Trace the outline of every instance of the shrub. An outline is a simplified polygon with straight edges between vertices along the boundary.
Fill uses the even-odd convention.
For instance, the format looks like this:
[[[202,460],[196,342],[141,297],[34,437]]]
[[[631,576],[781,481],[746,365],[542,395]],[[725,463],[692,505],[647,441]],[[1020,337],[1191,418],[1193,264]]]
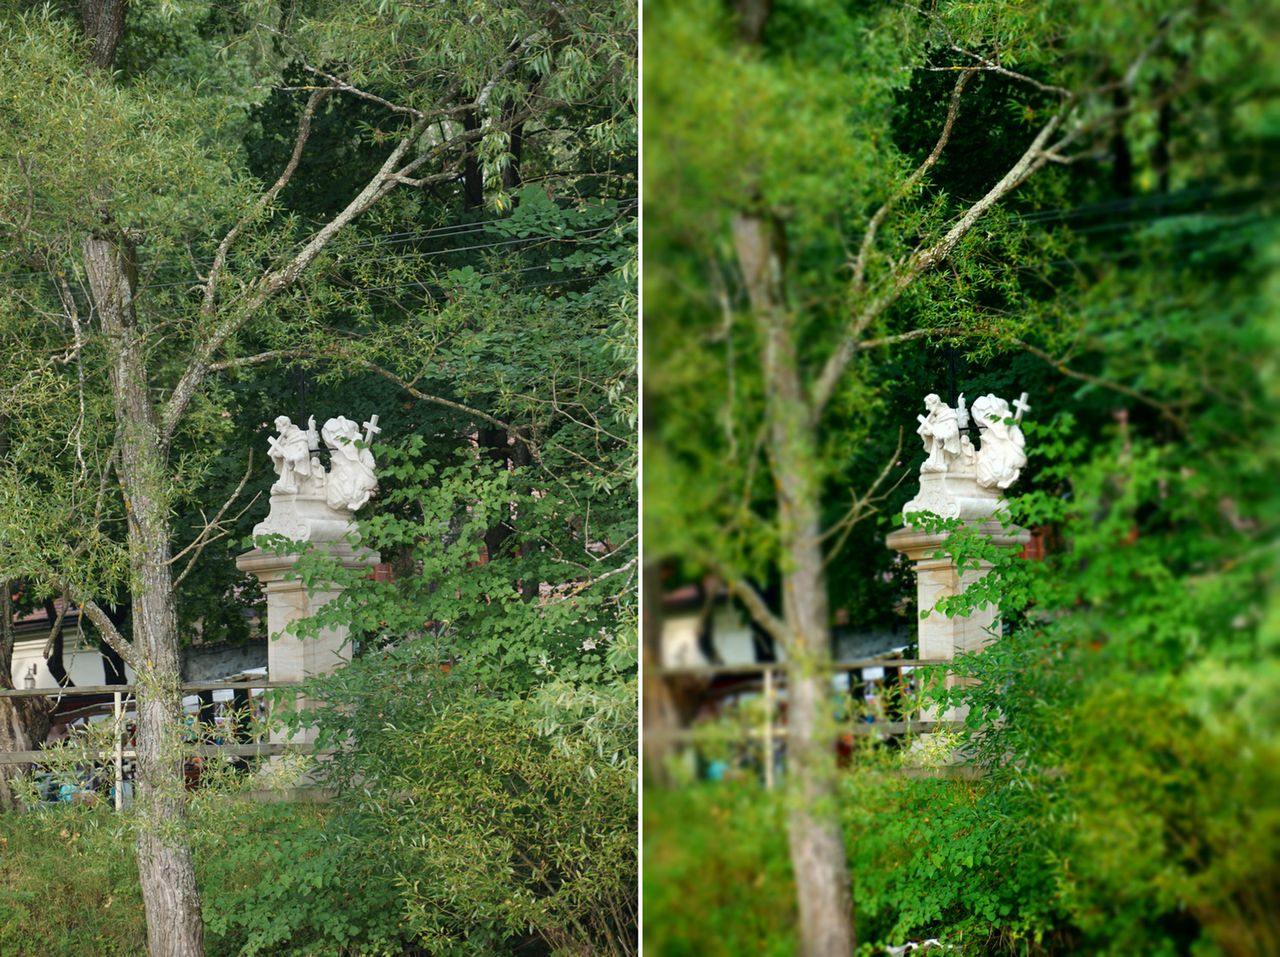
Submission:
[[[65,805],[33,813],[0,815],[0,954],[51,957],[78,957],[88,952],[103,957],[135,957],[146,950],[146,933],[131,837],[121,821],[110,809]]]
[[[461,664],[446,670],[419,660],[411,642],[382,658],[355,662],[317,688],[329,706],[314,715],[326,736],[352,731],[359,744],[322,768],[339,791],[342,814],[359,833],[364,853],[394,872],[408,928],[432,953],[508,953],[512,940],[533,936],[558,955],[635,953],[637,880],[636,680],[632,677],[586,684],[551,677],[526,694],[489,691]]]
[[[284,957],[393,957],[411,952],[411,934],[405,927],[400,889],[390,873],[381,872],[326,808],[299,804],[257,804],[220,799],[203,801],[193,820],[209,957],[249,957],[260,954]],[[0,818],[0,955],[133,957],[146,951],[146,931],[130,832],[126,820],[107,807],[85,808],[67,806]]]

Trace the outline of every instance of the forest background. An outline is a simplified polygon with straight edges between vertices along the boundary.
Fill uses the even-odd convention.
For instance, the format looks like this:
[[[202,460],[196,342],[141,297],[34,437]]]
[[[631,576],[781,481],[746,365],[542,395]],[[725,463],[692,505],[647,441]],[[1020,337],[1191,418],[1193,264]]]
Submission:
[[[849,954],[936,938],[966,954],[1255,954],[1280,952],[1274,904],[1280,885],[1277,563],[1277,158],[1280,33],[1273,4],[843,3],[700,0],[646,5],[644,254],[645,542],[646,587],[645,943],[654,954]],[[999,643],[959,667],[980,682],[963,696],[971,715],[956,741],[982,775],[973,781],[904,778],[895,752],[869,745],[837,772],[831,743],[861,712],[829,690],[831,631],[915,630],[914,579],[886,544],[922,459],[912,434],[924,394],[974,397],[1031,395],[1025,426],[1030,463],[1011,499],[1014,518],[1045,543],[1043,560],[1015,560],[958,536],[951,546],[961,561],[983,555],[997,564],[980,597],[999,597],[1007,628]],[[790,657],[787,788],[763,792],[748,769],[737,782],[691,783],[657,746],[689,699],[656,676],[662,589],[699,582],[729,589],[764,647],[781,646]]]
[[[637,30],[634,4],[243,3],[220,0],[104,0],[79,4],[7,2],[0,8],[0,589],[4,602],[0,682],[9,683],[14,619],[55,599],[82,611],[80,627],[139,673],[141,794],[133,814],[69,807],[0,818],[0,953],[373,954],[552,952],[632,953],[636,945],[636,412]],[[360,514],[361,536],[391,567],[379,580],[352,577],[324,620],[350,626],[357,653],[351,666],[313,688],[322,742],[359,741],[322,772],[339,797],[323,807],[243,804],[248,775],[195,794],[183,788],[178,670],[183,647],[263,642],[251,626],[261,593],[233,564],[266,509],[270,420],[380,415],[378,499]],[[6,749],[43,741],[48,712],[0,700]],[[0,780],[6,808],[29,806],[29,782]],[[317,559],[302,568],[315,581],[338,574]]]

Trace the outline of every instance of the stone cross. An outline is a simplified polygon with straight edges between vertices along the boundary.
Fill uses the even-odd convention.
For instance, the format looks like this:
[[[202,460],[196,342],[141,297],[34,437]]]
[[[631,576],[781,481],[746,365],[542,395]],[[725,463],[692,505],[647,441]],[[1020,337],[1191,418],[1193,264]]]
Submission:
[[[1022,392],[1019,398],[1013,403],[1013,407],[1017,410],[1013,420],[1017,421],[1021,421],[1024,413],[1032,409],[1027,403],[1028,393]]]
[[[372,442],[373,436],[380,433],[383,430],[377,425],[378,421],[378,414],[372,414],[370,419],[362,424],[365,430],[364,442],[367,446]]]

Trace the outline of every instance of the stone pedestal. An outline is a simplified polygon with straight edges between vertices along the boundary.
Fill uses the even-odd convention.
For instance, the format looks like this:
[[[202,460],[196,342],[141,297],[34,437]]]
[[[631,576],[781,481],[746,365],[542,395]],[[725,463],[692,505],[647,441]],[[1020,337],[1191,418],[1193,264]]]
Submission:
[[[309,589],[294,574],[297,554],[276,555],[258,548],[237,557],[237,567],[256,576],[265,586],[267,602],[268,656],[268,680],[273,681],[297,681],[334,671],[350,659],[346,628],[327,628],[314,638],[299,638],[288,629],[293,622],[310,617],[340,593],[340,588]],[[348,569],[371,568],[381,560],[373,550],[353,546],[344,541],[329,540],[317,545]],[[288,739],[294,742],[310,742],[315,736],[313,729]],[[271,741],[278,742],[285,740],[283,733],[273,731]],[[303,709],[312,703],[299,695],[298,707]],[[277,503],[273,495],[273,515]]]
[[[942,550],[949,533],[924,532],[909,525],[890,534],[887,539],[888,546],[902,552],[913,562],[917,575],[918,611],[931,613],[919,621],[919,657],[923,659],[954,659],[958,654],[978,651],[999,635],[999,609],[988,604],[979,607],[967,616],[946,617],[934,608],[940,599],[961,594],[973,583],[987,574],[991,567],[988,562],[960,573],[950,555],[934,556]],[[997,521],[972,522],[972,527],[987,535],[998,545],[1011,548],[1024,546],[1031,538],[1028,531],[1015,527],[1006,527]],[[960,709],[951,709],[940,718],[947,720],[963,720],[964,712]],[[939,720],[936,709],[930,709],[921,715],[923,720]],[[946,687],[954,687],[961,679],[948,674]]]

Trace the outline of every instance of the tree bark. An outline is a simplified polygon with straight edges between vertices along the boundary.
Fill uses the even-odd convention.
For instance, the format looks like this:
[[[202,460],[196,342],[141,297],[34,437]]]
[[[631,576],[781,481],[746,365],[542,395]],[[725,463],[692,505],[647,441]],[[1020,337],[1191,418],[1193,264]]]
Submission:
[[[484,205],[484,191],[483,174],[474,144],[468,146],[463,166],[464,208],[469,209],[478,209]],[[474,132],[480,129],[480,121],[473,110],[465,110],[462,115],[464,132]]]
[[[94,236],[84,241],[83,254],[89,285],[106,343],[110,367],[110,381],[120,439],[120,478],[126,506],[133,601],[133,644],[138,653],[137,824],[136,843],[139,875],[147,922],[149,957],[202,957],[204,951],[200,901],[191,849],[186,831],[186,804],[181,739],[182,722],[180,661],[172,576],[166,459],[158,417],[150,399],[141,340],[134,322],[134,292],[136,281],[132,246],[121,236]]]
[[[127,0],[80,0],[80,16],[85,35],[92,43],[90,58],[94,66],[103,69],[110,69],[114,63],[118,43],[123,34],[127,4]]]
[[[781,226],[762,215],[738,215],[733,222],[734,245],[754,316],[761,327],[768,430],[766,442],[774,478],[782,559],[783,618],[789,662],[788,780],[791,791],[788,819],[788,838],[798,900],[801,952],[806,957],[850,957],[856,946],[849,875],[839,814],[833,728],[830,710],[831,639],[826,576],[822,551],[820,509],[821,471],[817,453],[817,424],[801,381],[794,323],[783,292],[783,251]]]
[[[672,784],[666,762],[671,750],[673,736],[679,726],[678,715],[670,688],[661,672],[663,665],[661,643],[663,627],[663,591],[661,567],[657,562],[646,565],[642,579],[643,627],[642,639],[643,691],[642,695],[644,768],[646,781],[665,786]]]
[[[0,698],[0,751],[26,751],[38,749],[45,739],[49,728],[49,711],[45,699]],[[14,643],[13,624],[14,612],[11,594],[12,583],[4,580],[0,585],[0,688],[12,689],[12,655]],[[30,765],[0,765],[0,812],[20,811],[22,807],[10,785],[29,769]]]

